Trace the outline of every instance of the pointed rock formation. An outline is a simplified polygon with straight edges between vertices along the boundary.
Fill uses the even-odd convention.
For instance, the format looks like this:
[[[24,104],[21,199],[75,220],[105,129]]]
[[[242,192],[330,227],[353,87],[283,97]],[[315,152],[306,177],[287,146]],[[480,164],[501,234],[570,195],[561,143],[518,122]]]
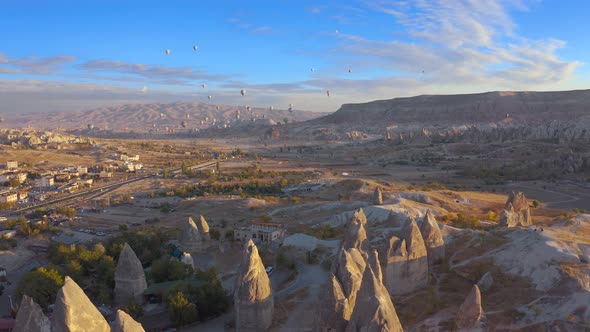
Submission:
[[[362,280],[362,275],[366,265],[366,262],[362,254],[355,248],[348,250],[341,248],[332,267],[332,273],[336,276],[342,287],[343,292],[348,301],[351,311],[354,307],[357,293],[360,288]]]
[[[429,264],[432,265],[437,262],[443,259],[445,255],[445,244],[438,224],[431,210],[428,210],[425,215],[420,226],[420,231],[422,235],[427,251],[428,259]]]
[[[422,236],[414,219],[410,219],[404,226],[401,231],[402,239],[392,236],[386,246],[382,251],[383,279],[386,287],[391,295],[400,295],[410,293],[427,285],[429,269],[428,263],[427,252]]]
[[[80,331],[89,332],[109,332],[110,328],[108,323],[99,311],[88,298],[83,291],[70,277],[66,275],[64,285],[59,291],[57,295],[55,306],[51,322],[52,322],[52,332],[76,332]]]
[[[119,304],[127,304],[133,301],[138,304],[142,303],[143,297],[143,293],[147,287],[145,275],[142,265],[132,248],[127,244],[126,242],[120,255],[115,272],[115,302]]]
[[[493,283],[493,277],[491,273],[490,272],[486,272],[478,282],[477,285],[482,292],[486,292],[487,291],[492,287]]]
[[[391,299],[386,289],[374,272],[370,264],[368,264],[365,269],[362,280],[362,284],[358,293],[357,302],[349,322],[346,329],[347,332],[382,331],[403,331],[402,327]]]
[[[234,289],[234,301],[236,313],[236,332],[265,331],[271,326],[274,305],[274,301],[269,279],[255,245],[250,239],[245,246],[242,261],[239,268]]]
[[[187,252],[183,253],[180,260],[181,260],[181,262],[194,268],[194,261],[190,253],[185,253]]]
[[[528,202],[525,196],[522,192],[516,193],[512,191],[506,203],[505,209],[501,212],[500,217],[499,225],[502,226],[507,227],[528,226],[532,225],[532,219]]]
[[[51,322],[44,314],[40,306],[30,297],[24,294],[16,318],[13,332],[51,332]]]
[[[184,252],[193,253],[197,252],[201,250],[203,246],[203,240],[201,236],[201,233],[198,228],[193,219],[189,217],[188,221],[185,225],[183,231],[181,239],[181,248]]]
[[[458,311],[455,319],[458,329],[463,330],[472,330],[476,329],[481,328],[482,322],[485,317],[481,302],[481,295],[479,287],[475,284],[467,297],[461,306]]]
[[[197,226],[201,235],[203,239],[209,240],[210,238],[209,230],[209,226],[206,220],[203,215],[200,215],[197,224]]]
[[[356,223],[364,225],[368,224],[367,223],[367,218],[362,208],[359,208],[358,210],[354,212],[353,217],[353,221],[356,221]]]
[[[343,331],[346,327],[347,323],[351,316],[352,310],[344,293],[341,285],[334,274],[331,274],[329,285],[324,290],[322,298],[322,304],[318,313],[318,317],[315,330],[318,332],[331,331]]]
[[[382,192],[380,187],[376,187],[373,196],[373,205],[383,205],[383,201]]]
[[[342,244],[342,248],[346,250],[353,248],[355,248],[361,251],[361,253],[366,254],[369,244],[367,240],[367,236],[365,228],[366,221],[366,217],[361,208],[354,214],[353,218],[347,227]]]
[[[378,253],[377,250],[373,250],[369,256],[367,264],[370,265],[375,275],[381,283],[383,282],[383,278],[381,264],[378,257]]]
[[[117,310],[115,322],[113,323],[112,332],[145,332],[145,331],[141,324],[137,322],[128,314],[121,310]]]

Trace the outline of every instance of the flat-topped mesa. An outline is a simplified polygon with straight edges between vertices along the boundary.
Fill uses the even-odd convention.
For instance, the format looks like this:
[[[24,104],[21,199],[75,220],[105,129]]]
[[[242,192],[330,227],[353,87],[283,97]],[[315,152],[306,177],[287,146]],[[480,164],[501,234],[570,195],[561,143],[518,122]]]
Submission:
[[[112,332],[145,332],[145,331],[142,325],[136,321],[129,315],[121,310],[117,310],[116,317],[112,327]]]
[[[24,294],[16,318],[13,332],[51,332],[51,322],[44,314],[40,306],[30,297]]]
[[[238,272],[234,289],[234,301],[236,313],[236,332],[265,331],[271,326],[274,305],[274,301],[269,279],[262,261],[259,255],[257,248],[251,239],[245,245],[241,263]]]
[[[505,206],[504,210],[501,212],[500,217],[499,225],[507,227],[528,226],[532,225],[532,219],[529,205],[524,193],[520,192],[516,193],[515,192],[511,192]]]
[[[352,248],[355,248],[361,251],[361,253],[366,254],[369,246],[365,227],[366,221],[366,217],[361,208],[359,211],[355,212],[351,221],[347,226],[345,232],[344,238],[342,244],[342,248],[348,250]]]
[[[478,286],[474,285],[471,290],[469,294],[459,309],[456,316],[455,321],[459,330],[473,331],[482,327],[483,321],[485,318],[485,314],[482,307],[480,290]]]
[[[420,225],[420,231],[422,235],[427,251],[429,265],[433,265],[435,263],[440,261],[444,258],[445,254],[445,245],[443,237],[438,224],[430,208],[426,213]]]
[[[138,304],[142,303],[143,293],[147,287],[147,284],[142,264],[131,247],[126,242],[120,254],[115,272],[115,302],[119,304],[127,304],[131,302],[134,302]]]
[[[82,290],[70,277],[66,276],[64,285],[59,291],[57,295],[53,315],[51,320],[53,332],[75,332],[79,331],[92,332],[108,332],[111,330],[109,325],[99,310],[95,307]]]
[[[366,264],[365,258],[363,256],[360,251],[355,248],[348,250],[341,248],[338,253],[332,268],[332,272],[340,283],[345,297],[346,297],[351,310],[354,308],[356,297],[362,281],[362,277]]]
[[[373,205],[383,205],[383,201],[382,192],[380,187],[376,187],[373,196]]]
[[[375,274],[370,264],[368,264],[365,269],[362,279],[362,284],[357,297],[357,302],[346,329],[347,332],[376,331],[403,331],[403,329],[390,296],[387,290]]]
[[[425,287],[428,283],[429,271],[427,252],[422,236],[414,219],[412,217],[404,226],[401,231],[401,239],[395,236],[391,237],[388,243],[381,249],[382,253],[380,255],[383,267],[383,279],[386,287],[391,295],[403,295]]]
[[[208,223],[203,215],[200,215],[198,220],[196,224],[201,235],[204,239],[208,240],[210,239],[209,228],[209,227]]]
[[[352,310],[344,293],[341,285],[337,278],[333,273],[327,286],[324,290],[322,296],[322,303],[319,309],[314,331],[318,332],[333,331],[343,331],[346,327],[347,323],[351,316]]]
[[[184,252],[193,253],[200,251],[203,247],[203,238],[201,237],[201,233],[193,219],[189,216],[187,223],[185,223],[183,229],[183,233],[181,236],[181,248]]]

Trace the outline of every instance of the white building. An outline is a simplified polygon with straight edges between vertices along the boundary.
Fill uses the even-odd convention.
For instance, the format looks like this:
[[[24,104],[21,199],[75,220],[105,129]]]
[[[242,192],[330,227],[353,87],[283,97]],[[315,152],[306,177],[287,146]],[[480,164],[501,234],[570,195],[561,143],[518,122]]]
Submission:
[[[236,228],[234,232],[234,238],[241,241],[246,241],[250,239],[257,243],[265,243],[282,242],[286,234],[286,230],[282,224],[273,223],[257,222],[252,222],[249,227],[244,227]]]
[[[16,192],[10,192],[4,191],[6,192],[0,193],[0,203],[10,203],[17,202],[18,198],[18,196]]]
[[[44,176],[42,177],[35,182],[36,186],[39,187],[43,188],[52,187],[54,184],[54,178],[51,176]]]
[[[101,171],[99,174],[99,178],[110,178],[114,175],[113,174],[112,172],[105,171]]]
[[[132,161],[139,162],[140,158],[140,156],[138,155],[132,155],[134,156],[122,154],[120,156],[120,160],[125,161]]]
[[[77,168],[77,172],[81,175],[89,173],[88,172],[88,170],[86,166],[78,166]]]
[[[9,169],[14,169],[18,168],[18,162],[16,161],[7,161],[6,164],[6,168]]]
[[[143,165],[140,163],[126,162],[123,164],[123,168],[131,172],[139,170],[143,168]]]

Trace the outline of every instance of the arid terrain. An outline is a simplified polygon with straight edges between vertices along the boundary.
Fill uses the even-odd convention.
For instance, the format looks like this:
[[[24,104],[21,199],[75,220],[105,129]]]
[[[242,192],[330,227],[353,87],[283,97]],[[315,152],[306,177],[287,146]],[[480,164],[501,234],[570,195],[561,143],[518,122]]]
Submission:
[[[4,234],[0,262],[6,273],[0,311],[7,318],[26,294],[42,307],[42,314],[61,315],[69,291],[102,311],[95,321],[120,322],[120,308],[150,332],[174,327],[182,331],[232,331],[241,329],[280,331],[580,331],[590,330],[590,213],[590,155],[587,116],[588,91],[534,93],[496,92],[472,95],[422,96],[344,106],[331,115],[252,108],[257,126],[236,125],[236,108],[245,116],[246,108],[189,103],[130,105],[81,113],[59,113],[42,125],[28,116],[6,117],[1,126],[32,127],[25,129],[2,130],[0,164],[6,165],[5,195],[27,191],[28,197],[2,206]],[[48,291],[31,287],[41,266],[50,280],[62,279]],[[139,139],[120,136],[127,130],[143,135],[169,126],[168,132]],[[231,123],[230,129],[200,122],[206,118]],[[26,172],[26,181],[13,181]],[[121,289],[130,298],[121,301]]]

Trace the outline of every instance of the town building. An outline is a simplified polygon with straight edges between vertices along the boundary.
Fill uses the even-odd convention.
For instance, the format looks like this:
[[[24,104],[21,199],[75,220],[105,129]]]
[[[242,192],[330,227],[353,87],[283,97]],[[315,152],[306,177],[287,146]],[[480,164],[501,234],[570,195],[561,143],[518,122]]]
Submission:
[[[35,186],[41,188],[48,188],[53,186],[54,184],[54,180],[53,176],[43,176],[36,181]]]
[[[283,225],[281,224],[265,222],[259,222],[253,221],[250,226],[244,227],[236,228],[234,232],[234,239],[240,240],[245,242],[251,239],[256,243],[265,243],[269,244],[276,243],[281,243],[286,235],[286,231]]]
[[[123,161],[130,161],[139,162],[140,158],[140,156],[139,155],[135,155],[131,156],[132,155],[121,154],[120,156],[120,160]]]
[[[0,203],[12,203],[17,202],[18,198],[18,196],[16,192],[13,192],[5,191],[0,193]]]
[[[78,166],[77,169],[76,169],[79,174],[80,175],[87,174],[88,172],[88,168],[85,166]]]
[[[114,175],[113,174],[112,172],[105,171],[101,171],[99,174],[99,178],[110,178]]]
[[[18,162],[16,161],[7,161],[6,164],[6,168],[9,169],[17,169],[18,167]]]

